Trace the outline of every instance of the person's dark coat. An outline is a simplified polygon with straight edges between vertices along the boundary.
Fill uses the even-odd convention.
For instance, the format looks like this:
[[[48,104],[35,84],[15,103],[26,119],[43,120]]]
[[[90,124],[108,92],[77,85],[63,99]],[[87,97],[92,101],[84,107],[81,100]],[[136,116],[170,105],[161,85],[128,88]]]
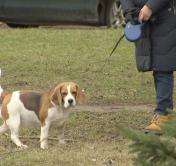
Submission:
[[[125,13],[132,9],[136,8],[142,8],[144,4],[145,5],[152,9],[153,13],[153,16],[157,19],[151,23],[150,26],[150,33],[151,55],[152,63],[150,69],[156,71],[172,71],[176,70],[176,0],[121,0],[122,7],[124,12]],[[137,64],[138,64],[142,65],[139,70],[141,71],[145,71],[145,65],[143,65],[143,59],[137,57],[144,54],[144,50],[142,49],[141,48],[141,42],[140,44],[136,43],[136,50]],[[142,69],[144,66],[144,70]]]

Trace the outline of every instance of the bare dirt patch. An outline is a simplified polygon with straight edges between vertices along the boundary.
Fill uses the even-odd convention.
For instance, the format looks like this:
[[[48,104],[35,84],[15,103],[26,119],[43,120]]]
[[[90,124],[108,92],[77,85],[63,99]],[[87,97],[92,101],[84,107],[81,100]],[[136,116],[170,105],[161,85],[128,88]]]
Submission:
[[[83,111],[98,112],[103,112],[101,113],[108,112],[113,112],[124,109],[127,110],[137,110],[152,111],[154,109],[154,105],[152,104],[142,104],[136,105],[138,104],[132,105],[126,105],[122,104],[124,105],[106,105],[102,106],[98,105],[90,105],[78,106],[75,108],[74,109],[74,110],[80,112],[78,111]]]

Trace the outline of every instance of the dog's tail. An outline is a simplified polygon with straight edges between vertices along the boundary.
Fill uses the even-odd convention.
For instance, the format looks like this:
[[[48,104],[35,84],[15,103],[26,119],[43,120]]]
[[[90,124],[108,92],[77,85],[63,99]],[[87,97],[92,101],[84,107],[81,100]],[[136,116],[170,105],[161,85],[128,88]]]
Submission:
[[[1,86],[1,83],[0,86],[0,98],[2,101],[7,94],[7,92],[5,92]],[[1,77],[1,73],[2,75],[1,71],[1,67],[0,70],[0,79]]]
[[[0,98],[2,96],[3,90],[0,84]],[[1,77],[1,68],[0,70],[0,79]]]

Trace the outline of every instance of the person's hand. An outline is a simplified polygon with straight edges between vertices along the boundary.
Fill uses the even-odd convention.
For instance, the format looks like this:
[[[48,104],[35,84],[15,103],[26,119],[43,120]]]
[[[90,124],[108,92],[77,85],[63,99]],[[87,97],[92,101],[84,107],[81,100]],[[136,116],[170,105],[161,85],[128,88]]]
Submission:
[[[149,20],[152,14],[152,10],[147,6],[145,4],[141,10],[140,9],[139,16],[139,20],[140,22],[144,22]]]

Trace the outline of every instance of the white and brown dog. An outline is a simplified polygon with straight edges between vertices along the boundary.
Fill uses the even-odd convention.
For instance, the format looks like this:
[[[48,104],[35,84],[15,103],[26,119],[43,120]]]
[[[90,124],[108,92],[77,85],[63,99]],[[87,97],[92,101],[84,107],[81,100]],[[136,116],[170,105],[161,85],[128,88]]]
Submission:
[[[65,82],[60,84],[59,84],[48,92],[46,93],[42,93],[34,91],[15,91],[11,93],[6,92],[0,87],[0,96],[2,100],[2,105],[0,113],[0,117],[3,119],[3,124],[0,128],[0,135],[10,129],[12,141],[19,147],[24,148],[28,147],[22,143],[19,139],[19,130],[20,126],[28,127],[34,124],[38,124],[41,126],[40,145],[41,148],[44,149],[48,147],[47,141],[49,129],[52,123],[56,123],[59,128],[59,142],[64,144],[64,125],[67,118],[69,114],[69,108],[76,105],[77,103],[82,104],[86,102],[86,98],[84,94],[77,84],[73,82]]]

